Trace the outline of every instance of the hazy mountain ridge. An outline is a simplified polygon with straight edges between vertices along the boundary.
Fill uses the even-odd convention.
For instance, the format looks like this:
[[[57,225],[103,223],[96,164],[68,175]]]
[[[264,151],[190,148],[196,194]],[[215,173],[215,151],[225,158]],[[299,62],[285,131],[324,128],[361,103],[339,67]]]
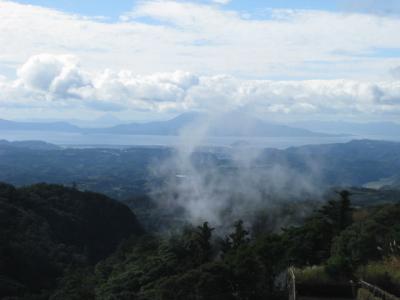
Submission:
[[[393,122],[345,122],[347,121],[339,122],[310,121],[305,121],[303,122],[296,122],[292,123],[292,127],[293,126],[306,129],[312,131],[317,129],[323,132],[330,133],[355,135],[368,136],[400,136],[400,124]]]
[[[309,160],[316,162],[318,170],[322,176],[322,180],[328,182],[332,185],[353,185],[357,186],[362,185],[377,178],[383,178],[392,176],[397,174],[400,167],[400,143],[394,142],[367,140],[354,140],[348,143],[338,144],[314,145],[286,149],[288,157],[305,157]]]
[[[49,143],[41,141],[15,141],[11,142],[6,140],[0,140],[0,146],[6,147],[9,146],[9,147],[24,148],[34,150],[58,150],[62,149],[62,148],[54,144]]]
[[[162,147],[135,147],[123,149],[103,149],[99,148],[87,149],[36,150],[0,144],[0,181],[4,181],[19,185],[33,184],[39,182],[49,182],[70,185],[75,181],[79,188],[105,193],[116,198],[123,199],[132,194],[143,194],[151,185],[153,179],[149,172],[150,168],[158,165],[174,156],[174,149]],[[334,186],[361,186],[369,182],[375,181],[397,175],[400,168],[400,143],[364,140],[357,140],[349,143],[295,147],[284,150],[272,149],[265,149],[260,153],[250,167],[267,169],[277,165],[282,165],[301,173],[308,174],[314,174],[315,178],[325,185]],[[229,170],[231,166],[231,157],[236,148],[202,148],[193,154],[192,158],[197,168],[206,168],[209,163],[221,170]],[[243,152],[248,153],[252,149],[244,147]]]
[[[26,130],[49,131],[72,132],[78,132],[83,129],[79,127],[66,122],[46,122],[42,123],[38,122],[26,122],[12,121],[0,119],[0,130]]]
[[[221,115],[217,118],[213,118],[206,114],[198,113],[184,113],[168,120],[147,122],[124,122],[111,116],[107,116],[91,121],[76,120],[66,121],[12,121],[0,119],[0,130],[43,131],[52,131],[88,134],[116,134],[139,135],[171,135],[176,136],[181,134],[182,130],[186,128],[193,129],[204,127],[208,136],[249,136],[282,137],[319,137],[343,135],[370,136],[380,136],[395,137],[399,136],[400,130],[400,124],[393,122],[357,122],[301,121],[284,124],[280,123],[267,122],[248,115],[236,112]]]
[[[37,122],[18,122],[14,121],[0,120],[0,130],[53,131],[77,133],[90,134],[116,134],[139,135],[168,135],[179,136],[181,132],[187,128],[197,130],[202,128],[206,129],[202,133],[209,136],[249,136],[282,137],[319,137],[330,136],[332,135],[289,126],[280,124],[270,123],[245,115],[237,113],[224,115],[218,118],[211,118],[205,114],[193,113],[185,113],[166,121],[162,121],[143,123],[129,123],[109,127],[95,128],[89,128],[79,127],[66,122],[47,122],[43,123]]]

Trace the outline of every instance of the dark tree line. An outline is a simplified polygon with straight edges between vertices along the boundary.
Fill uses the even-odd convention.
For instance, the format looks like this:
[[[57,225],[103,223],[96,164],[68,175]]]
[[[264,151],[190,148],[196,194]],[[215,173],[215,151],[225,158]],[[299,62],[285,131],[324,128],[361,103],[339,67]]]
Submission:
[[[337,198],[328,201],[302,221],[301,225],[284,228],[275,232],[257,225],[257,232],[252,232],[253,225],[239,220],[232,223],[230,232],[223,234],[206,222],[197,226],[187,226],[169,233],[144,232],[131,211],[124,205],[99,194],[82,192],[72,188],[44,184],[18,189],[6,184],[0,184],[0,299],[87,299],[190,300],[281,299],[286,298],[282,277],[288,266],[305,267],[315,265],[323,266],[332,278],[352,278],[357,268],[373,260],[379,261],[393,250],[393,240],[400,240],[400,204],[392,204],[363,208],[353,208],[350,201],[351,195],[346,191],[338,193]]]

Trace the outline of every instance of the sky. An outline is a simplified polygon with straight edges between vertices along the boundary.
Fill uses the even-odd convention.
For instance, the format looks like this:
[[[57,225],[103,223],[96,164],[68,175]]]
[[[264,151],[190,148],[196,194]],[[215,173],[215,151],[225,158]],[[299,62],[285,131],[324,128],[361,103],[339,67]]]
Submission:
[[[6,1],[0,0],[0,119],[29,119],[33,118],[54,119],[91,119],[110,114],[124,120],[146,120],[161,119],[189,111],[220,112],[243,111],[255,114],[261,118],[277,121],[317,120],[400,121],[400,1],[394,0],[246,0],[211,0],[181,1],[177,0],[111,1],[78,0],[62,1],[37,0]]]

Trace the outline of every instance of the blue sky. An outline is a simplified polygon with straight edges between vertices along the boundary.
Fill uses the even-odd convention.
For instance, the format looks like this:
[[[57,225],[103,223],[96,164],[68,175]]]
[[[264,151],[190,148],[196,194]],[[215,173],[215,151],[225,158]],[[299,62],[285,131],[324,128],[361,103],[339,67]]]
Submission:
[[[277,9],[301,9],[314,10],[337,11],[353,11],[387,13],[398,13],[400,9],[400,2],[396,0],[231,0],[225,5],[225,9],[235,10],[257,14],[261,10],[270,8]],[[109,18],[109,20],[117,20],[120,15],[133,8],[136,4],[147,1],[121,0],[116,1],[104,0],[18,0],[19,3],[37,5],[56,9],[67,12],[79,14],[87,16],[104,16]],[[202,4],[207,4],[213,1],[201,0],[195,0],[190,2]]]
[[[191,1],[171,0],[116,1],[72,0],[55,1],[45,0],[0,1],[0,108],[0,117],[11,118],[38,115],[48,118],[95,117],[109,112],[123,119],[134,119],[139,115],[152,118],[189,111],[223,111],[239,109],[253,110],[272,119],[344,118],[361,119],[373,118],[379,120],[400,119],[400,1],[396,0],[246,0],[195,0]]]
[[[30,4],[42,6],[52,8],[63,11],[73,13],[89,16],[105,16],[109,17],[113,19],[117,18],[123,13],[131,9],[134,5],[134,1],[120,0],[115,1],[81,0],[60,0],[56,1],[52,0],[41,0],[27,1],[15,1],[24,4]]]
[[[18,0],[19,3],[38,5],[53,8],[64,11],[79,14],[91,16],[104,16],[115,19],[125,12],[131,9],[138,3],[138,1],[126,0],[119,0],[115,1],[105,0],[25,0]],[[332,0],[328,1],[324,0],[234,0],[226,5],[226,9],[230,9],[253,12],[260,9],[271,8],[309,9],[332,10],[337,10],[343,8],[343,1]],[[199,3],[210,3],[210,1],[192,1]]]

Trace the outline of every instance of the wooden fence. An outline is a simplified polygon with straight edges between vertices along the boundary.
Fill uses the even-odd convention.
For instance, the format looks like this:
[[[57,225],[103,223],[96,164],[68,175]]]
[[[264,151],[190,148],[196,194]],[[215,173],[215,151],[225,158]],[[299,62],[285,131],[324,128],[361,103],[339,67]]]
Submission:
[[[393,295],[385,291],[380,288],[362,280],[357,281],[359,282],[350,282],[350,284],[353,288],[353,297],[359,300],[377,299],[384,300],[400,300],[400,298]],[[296,284],[296,279],[294,270],[293,266],[287,269],[286,282],[286,286],[288,293],[288,300],[298,300],[301,295],[297,295]],[[359,292],[362,289],[366,290],[371,296],[372,298],[364,299]],[[321,296],[317,298],[322,299]]]
[[[287,273],[287,287],[289,296],[289,300],[296,300],[296,281],[294,272],[293,268],[288,268]]]
[[[400,298],[397,297],[383,290],[378,287],[366,282],[362,280],[359,280],[358,285],[359,288],[362,288],[367,290],[374,298],[378,298],[384,300],[400,300]],[[357,299],[360,300],[362,299]]]

